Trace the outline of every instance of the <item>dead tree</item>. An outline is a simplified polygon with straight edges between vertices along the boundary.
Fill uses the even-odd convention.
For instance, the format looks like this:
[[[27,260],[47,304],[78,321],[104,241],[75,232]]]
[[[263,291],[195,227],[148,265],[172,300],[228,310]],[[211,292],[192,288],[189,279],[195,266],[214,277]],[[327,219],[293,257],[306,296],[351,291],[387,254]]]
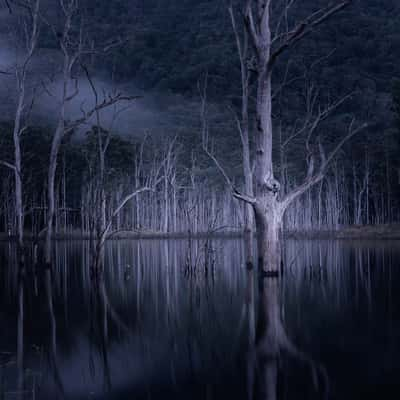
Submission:
[[[23,194],[21,137],[27,128],[26,124],[30,109],[32,108],[32,103],[27,93],[27,79],[30,65],[37,47],[40,23],[39,13],[40,9],[40,0],[28,0],[23,3],[14,2],[20,13],[18,26],[23,26],[24,35],[23,54],[21,61],[16,64],[9,73],[14,75],[15,80],[17,97],[13,128],[14,162],[10,163],[2,161],[0,163],[13,170],[14,178],[15,213],[16,217],[18,247],[21,251],[23,247],[24,231],[24,213]],[[14,1],[10,1],[8,5],[13,4]]]
[[[289,23],[278,23],[273,33],[271,26],[271,0],[245,0],[243,13],[244,22],[255,57],[254,67],[257,78],[256,84],[255,141],[254,170],[252,174],[254,186],[254,195],[240,191],[233,186],[224,171],[224,175],[233,189],[235,197],[251,205],[254,211],[258,245],[259,265],[267,274],[278,275],[277,267],[280,263],[280,233],[284,214],[290,204],[297,198],[323,179],[331,162],[346,142],[358,132],[366,127],[363,125],[356,127],[353,120],[344,136],[327,155],[321,141],[319,142],[317,154],[314,150],[308,155],[307,160],[308,167],[303,182],[286,194],[281,195],[281,184],[274,176],[273,149],[273,143],[274,131],[272,119],[272,77],[274,68],[280,56],[298,44],[302,39],[311,34],[314,30],[340,11],[351,4],[353,0],[345,0],[318,10],[290,28]],[[290,1],[283,6],[282,15],[286,22],[290,8],[294,2]],[[220,166],[217,160],[213,156],[214,161]]]
[[[68,120],[67,107],[79,94],[79,85],[78,78],[74,77],[75,70],[80,64],[84,56],[92,54],[97,51],[93,49],[92,44],[86,44],[82,30],[80,30],[77,38],[74,34],[74,22],[78,12],[78,0],[58,0],[63,14],[64,22],[61,34],[51,23],[47,22],[58,41],[63,57],[62,80],[62,91],[59,103],[59,108],[56,128],[52,140],[50,153],[48,174],[47,181],[47,198],[48,206],[46,230],[45,251],[46,263],[50,264],[51,260],[51,242],[53,234],[53,230],[55,211],[55,181],[59,150],[63,139],[65,135],[72,132],[88,121],[100,111],[122,101],[131,101],[135,97],[126,96],[121,93],[110,94],[106,94],[101,101],[96,98],[96,102],[94,106],[88,110],[81,108],[82,116],[74,120]],[[107,46],[107,51],[111,46]]]
[[[104,260],[104,246],[107,239],[111,236],[117,233],[120,227],[119,218],[124,209],[131,200],[137,200],[143,194],[147,192],[154,192],[160,182],[164,180],[163,174],[167,160],[167,155],[163,158],[158,158],[153,161],[150,169],[146,171],[145,176],[132,179],[127,179],[124,183],[118,182],[117,186],[117,190],[110,188],[112,182],[106,179],[106,168],[105,163],[108,146],[104,147],[101,145],[105,141],[96,143],[99,147],[95,151],[95,166],[89,162],[90,177],[86,185],[86,200],[84,201],[90,228],[90,242],[92,257],[92,266],[97,273],[102,271]],[[109,132],[105,132],[99,127],[95,127],[95,132],[97,135],[101,131],[105,136],[102,140],[106,139],[109,143],[111,139]],[[113,229],[117,220],[117,230]],[[99,157],[103,158],[102,162],[98,162]]]

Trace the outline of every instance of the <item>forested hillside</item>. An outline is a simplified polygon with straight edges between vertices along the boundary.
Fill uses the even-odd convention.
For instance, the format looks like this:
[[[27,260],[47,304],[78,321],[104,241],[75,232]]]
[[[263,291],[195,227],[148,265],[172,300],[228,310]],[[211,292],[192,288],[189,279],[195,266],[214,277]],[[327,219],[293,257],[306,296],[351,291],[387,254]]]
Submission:
[[[184,0],[179,2],[150,0],[126,2],[114,0],[106,3],[92,0],[87,0],[88,13],[98,20],[97,33],[106,38],[115,35],[129,38],[128,44],[114,51],[115,72],[120,79],[136,79],[142,87],[195,95],[198,77],[207,70],[213,78],[213,86],[217,97],[226,98],[238,91],[237,80],[238,74],[237,57],[231,25],[224,1]],[[318,75],[325,86],[331,90],[366,89],[373,91],[390,93],[391,80],[400,74],[400,68],[397,62],[400,50],[400,35],[398,31],[400,4],[394,0],[366,0],[358,2],[331,21],[314,35],[309,36],[292,57],[299,63],[311,64],[313,58],[329,56],[329,61]],[[293,20],[328,2],[307,0],[300,3],[292,13]]]

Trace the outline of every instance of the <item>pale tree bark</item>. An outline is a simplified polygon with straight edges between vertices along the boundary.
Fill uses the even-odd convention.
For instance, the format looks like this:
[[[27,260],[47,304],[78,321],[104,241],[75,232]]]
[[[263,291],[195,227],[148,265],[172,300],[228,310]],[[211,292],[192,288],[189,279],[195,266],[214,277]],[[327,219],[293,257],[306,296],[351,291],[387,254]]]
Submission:
[[[275,279],[267,279],[261,275],[259,283],[258,312],[254,350],[253,367],[257,372],[252,374],[258,377],[257,381],[253,380],[254,389],[249,388],[255,394],[254,399],[274,400],[278,398],[278,380],[280,360],[283,357],[296,360],[310,371],[310,376],[313,386],[318,389],[320,381],[324,383],[323,388],[326,392],[328,389],[328,377],[325,368],[302,351],[298,349],[289,336],[284,325],[281,314],[281,304],[280,281]]]
[[[164,182],[163,193],[164,213],[162,217],[162,224],[161,231],[165,233],[169,233],[170,223],[170,209],[171,205],[170,202],[169,189],[171,185],[172,178],[174,174],[176,163],[176,154],[174,151],[174,147],[176,143],[177,138],[175,137],[166,144],[165,154],[163,154],[164,162]]]

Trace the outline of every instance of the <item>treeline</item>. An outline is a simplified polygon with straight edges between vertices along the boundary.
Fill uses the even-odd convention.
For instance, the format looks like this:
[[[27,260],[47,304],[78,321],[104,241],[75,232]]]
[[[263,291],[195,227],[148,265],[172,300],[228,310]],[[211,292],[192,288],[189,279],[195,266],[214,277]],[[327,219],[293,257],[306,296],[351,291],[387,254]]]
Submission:
[[[192,135],[190,145],[179,137],[161,140],[157,137],[146,136],[139,141],[112,134],[105,156],[105,221],[111,221],[110,232],[131,231],[142,233],[175,233],[184,234],[234,232],[241,232],[244,224],[244,205],[236,199],[202,149],[200,135]],[[385,158],[378,145],[369,144],[364,147],[365,157],[360,159],[351,156],[352,147],[347,148],[332,166],[328,175],[319,185],[296,201],[287,213],[284,227],[288,230],[333,230],[350,224],[382,224],[400,220],[398,187],[390,158]],[[102,209],[99,193],[99,150],[96,138],[100,131],[104,138],[110,133],[94,127],[83,135],[66,137],[62,145],[56,179],[55,235],[94,234]],[[38,236],[46,226],[47,214],[46,181],[51,138],[48,131],[42,128],[29,128],[22,143],[24,166],[23,172],[24,198],[24,223],[26,232]],[[0,226],[2,231],[13,237],[16,233],[16,217],[14,203],[13,173],[6,168],[1,168],[0,175],[2,185],[0,193]],[[1,124],[1,159],[12,162],[12,125]],[[278,173],[281,178],[283,194],[295,184],[293,171],[288,172],[288,164],[283,162]],[[143,187],[150,188],[129,201],[117,214],[112,215],[124,199],[133,189]],[[238,177],[237,186],[242,185]]]

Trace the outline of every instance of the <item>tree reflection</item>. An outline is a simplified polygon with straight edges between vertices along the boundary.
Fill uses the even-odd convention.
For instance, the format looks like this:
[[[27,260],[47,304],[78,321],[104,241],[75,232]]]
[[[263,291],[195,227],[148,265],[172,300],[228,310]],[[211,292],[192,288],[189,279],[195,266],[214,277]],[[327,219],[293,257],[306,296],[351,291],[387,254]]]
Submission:
[[[327,396],[328,386],[328,379],[325,369],[305,353],[299,350],[289,337],[284,325],[281,314],[281,307],[280,278],[261,275],[259,279],[258,291],[258,310],[255,337],[253,342],[254,335],[253,330],[252,315],[254,308],[249,308],[249,344],[254,343],[254,351],[249,351],[248,364],[248,393],[249,399],[256,398],[256,399],[273,400],[280,398],[280,379],[285,373],[282,367],[284,359],[296,362],[310,370],[309,378],[315,391],[323,391],[322,395]],[[249,269],[248,276],[253,272]],[[250,369],[253,365],[254,370]],[[254,296],[248,298],[254,299]]]
[[[90,349],[90,356],[92,369],[94,365],[93,342],[98,344],[99,350],[101,356],[103,372],[103,387],[106,392],[110,391],[112,386],[111,383],[111,378],[108,354],[108,301],[104,281],[102,274],[99,271],[93,278],[93,285],[90,302],[90,336],[91,340]]]
[[[50,334],[49,355],[50,369],[52,372],[53,378],[59,394],[63,399],[65,392],[63,383],[61,378],[58,360],[57,351],[57,323],[54,310],[53,299],[53,291],[52,272],[52,268],[48,268],[47,264],[43,267],[45,268],[44,275],[44,280],[48,312],[50,327]]]
[[[93,262],[90,268],[92,272],[89,316],[90,318],[90,336],[91,340],[90,347],[90,363],[92,372],[94,375],[94,364],[93,343],[97,344],[101,356],[103,373],[103,387],[105,392],[110,392],[112,388],[111,372],[109,358],[109,318],[115,325],[115,326],[127,336],[131,334],[129,327],[125,324],[111,304],[108,295],[105,283],[104,274],[104,265],[105,255],[104,248],[99,248],[93,254]]]
[[[356,310],[368,307],[368,277],[367,251],[360,255],[351,248],[337,248],[338,243],[311,243],[285,242],[285,275],[280,277],[262,274],[247,254],[243,242],[216,240],[206,245],[204,240],[191,241],[192,259],[198,260],[196,273],[186,274],[188,242],[174,241],[109,242],[102,257],[93,257],[102,263],[92,268],[88,243],[61,243],[57,243],[52,269],[46,269],[43,262],[31,269],[31,257],[27,257],[28,264],[23,274],[18,274],[16,252],[12,253],[13,267],[3,271],[3,298],[11,293],[12,301],[4,302],[2,318],[5,327],[10,322],[12,329],[5,329],[0,355],[7,351],[3,390],[6,399],[19,393],[29,399],[35,386],[37,398],[88,398],[92,396],[118,399],[122,392],[128,398],[144,398],[147,391],[156,399],[160,395],[159,386],[180,398],[210,388],[210,398],[228,389],[232,399],[319,399],[327,395],[328,382],[324,369],[306,353],[321,352],[336,384],[335,391],[341,390],[337,370],[340,355],[326,353],[327,344],[334,346],[337,333],[353,340],[348,345],[352,352],[361,332],[370,335],[369,349],[373,344],[373,335],[361,328],[355,335],[344,330],[329,332],[326,338],[319,334],[325,327],[325,322],[336,321],[339,314],[347,319]],[[371,256],[371,283],[376,276],[389,279],[389,269],[384,276],[375,267],[376,260]],[[215,273],[207,272],[204,264],[214,257]],[[357,285],[359,289],[359,304],[352,306]],[[65,306],[67,302],[71,312],[67,315]],[[318,279],[323,266],[323,280]],[[354,263],[357,269],[347,268]],[[359,264],[355,256],[362,259]]]
[[[24,391],[24,291],[25,269],[21,267],[19,271],[18,288],[18,307],[17,330],[17,368],[18,372],[17,385],[17,390],[18,398],[22,399]]]

